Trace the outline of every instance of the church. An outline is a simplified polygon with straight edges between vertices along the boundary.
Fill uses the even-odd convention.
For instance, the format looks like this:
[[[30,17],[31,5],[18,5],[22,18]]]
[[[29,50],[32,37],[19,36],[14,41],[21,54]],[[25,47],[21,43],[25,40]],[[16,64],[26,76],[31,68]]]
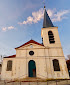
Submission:
[[[14,55],[6,57],[3,58],[2,69],[1,76],[1,80],[13,80],[17,79],[32,78],[50,79],[68,79],[69,77],[69,76],[66,63],[61,44],[58,32],[58,27],[55,27],[52,22],[49,16],[48,15],[48,14],[45,7],[44,8],[44,13],[43,28],[42,26],[41,31],[42,43],[39,43],[31,39],[31,40],[18,47],[15,48],[16,52],[16,55]]]

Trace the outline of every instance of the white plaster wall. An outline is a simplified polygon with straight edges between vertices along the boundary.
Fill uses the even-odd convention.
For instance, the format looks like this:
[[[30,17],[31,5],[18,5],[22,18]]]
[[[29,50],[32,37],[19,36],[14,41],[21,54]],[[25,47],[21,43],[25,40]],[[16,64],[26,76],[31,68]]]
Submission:
[[[25,57],[27,52],[25,51],[27,50],[17,49],[16,52],[16,57]]]
[[[44,48],[46,47],[37,45],[34,44],[33,43],[33,48],[30,48],[30,45],[32,45],[32,44],[30,44],[27,46],[29,47],[25,46],[24,48],[24,46],[17,49],[16,50],[16,57],[27,57],[28,56],[29,58],[30,54],[29,56],[29,51],[34,51],[34,55],[32,56],[44,56]]]
[[[7,79],[5,80],[10,79],[16,79],[26,77],[26,59],[20,59],[22,58],[18,59],[20,58],[11,59],[13,58],[9,59],[7,59],[7,58],[3,60],[4,63],[3,64],[1,76],[2,79]],[[8,60],[12,60],[13,64],[12,65],[12,71],[6,71],[7,66],[7,62]]]
[[[52,73],[51,62],[49,57],[44,58],[46,59],[46,65],[47,75],[47,79],[54,77],[52,75]]]
[[[69,78],[67,69],[66,64],[65,58],[61,56],[65,56],[63,54],[62,48],[56,49],[58,48],[43,48],[39,47],[41,48],[25,49],[26,50],[22,49],[22,50],[17,49],[17,53],[16,58],[4,58],[3,63],[1,77],[3,79],[7,79],[5,80],[10,79],[17,79],[24,78],[28,77],[28,63],[30,60],[34,60],[36,63],[36,76],[42,78],[46,78],[44,79],[48,78],[52,78],[50,79],[55,78]],[[54,59],[58,59],[59,61],[61,71],[57,72],[54,71],[53,66],[52,60]],[[12,71],[6,71],[7,66],[7,62],[8,60],[12,60],[13,62],[12,68],[13,66]],[[32,51],[30,50],[34,51],[34,55],[32,56],[29,55],[29,51]]]
[[[7,64],[7,60],[8,62],[9,58],[8,59],[4,59],[3,68],[2,69],[1,78],[3,79],[7,79],[5,80],[10,79],[19,79],[28,77],[28,63],[30,60],[34,60],[36,64],[36,76],[40,78],[45,78],[45,79],[49,78],[53,79],[52,78],[56,79],[55,78],[59,79],[57,78],[64,78],[62,79],[66,78],[70,78],[69,77],[66,65],[64,57],[29,57],[25,58],[21,58],[9,59],[13,61],[13,66],[11,67],[13,67],[12,71],[6,71]],[[59,61],[60,69],[61,71],[56,72],[58,71],[54,71],[53,66],[52,60],[54,59],[58,59]]]
[[[45,46],[48,47],[46,46],[51,47],[61,47],[61,44],[58,32],[58,28],[57,30],[58,27],[50,27],[48,28],[42,28],[41,33],[41,37],[43,38],[43,42],[44,46]],[[50,44],[49,41],[48,32],[51,31],[52,31],[54,36],[55,44]]]
[[[64,56],[62,49],[63,48],[43,48],[41,49],[30,49],[20,50],[18,49],[16,53],[16,57],[21,57],[19,58],[24,57],[31,57],[31,55],[29,55],[30,50],[31,51],[34,51],[34,55],[32,55],[36,57],[37,55],[37,57],[42,56],[40,57],[47,56]]]
[[[46,63],[45,58],[42,58],[38,59],[38,65],[37,63],[38,67],[37,77],[42,78],[47,78],[47,74]]]
[[[51,64],[51,66],[52,78],[57,79],[61,78],[59,79],[65,79],[69,78],[69,75],[67,70],[65,58],[63,57],[52,57],[50,58]],[[54,71],[53,64],[52,60],[55,59],[59,60],[60,71]]]
[[[57,57],[62,56],[60,57],[64,56],[62,49],[63,48],[49,48],[48,51],[48,55],[51,56],[59,56]]]

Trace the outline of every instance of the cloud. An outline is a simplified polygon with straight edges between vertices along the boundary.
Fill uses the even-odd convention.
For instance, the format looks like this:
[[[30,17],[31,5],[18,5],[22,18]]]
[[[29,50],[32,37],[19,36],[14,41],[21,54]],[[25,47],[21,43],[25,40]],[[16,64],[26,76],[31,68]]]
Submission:
[[[27,17],[27,20],[22,22],[17,23],[21,25],[22,24],[27,24],[38,23],[38,21],[39,21],[44,18],[43,17],[44,11],[42,7],[40,10],[36,12],[32,12],[32,16]]]
[[[13,25],[12,27],[11,25],[9,28],[8,26],[8,30],[14,29]]]
[[[68,12],[70,12],[70,10],[62,10],[64,11],[60,11],[55,14],[53,14],[52,19],[53,22],[60,21],[66,18],[67,17],[63,15],[70,13]]]
[[[2,30],[3,31],[5,31],[15,29],[15,27],[11,26],[7,27],[3,27]]]
[[[56,11],[56,9],[50,10],[52,9],[48,9],[47,12],[50,18],[51,17],[52,17]]]
[[[3,27],[2,30],[5,31],[8,29],[5,27]]]
[[[47,12],[53,23],[54,22],[60,21],[66,18],[66,16],[63,16],[69,13],[70,11],[70,10],[66,10],[60,11],[59,12],[55,9],[51,10],[52,9],[48,9]],[[32,12],[32,16],[27,17],[27,20],[22,22],[17,23],[21,25],[24,24],[29,24],[38,23],[38,20],[39,22],[42,18],[43,20],[44,12],[43,8],[40,8],[42,9],[38,9],[40,10],[36,12]]]

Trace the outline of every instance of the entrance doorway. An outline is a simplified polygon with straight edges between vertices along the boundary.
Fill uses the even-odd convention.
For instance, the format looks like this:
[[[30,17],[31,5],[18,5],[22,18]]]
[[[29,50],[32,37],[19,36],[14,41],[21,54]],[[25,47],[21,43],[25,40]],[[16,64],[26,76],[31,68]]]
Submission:
[[[36,65],[34,60],[30,60],[28,64],[28,71],[29,77],[36,77]]]

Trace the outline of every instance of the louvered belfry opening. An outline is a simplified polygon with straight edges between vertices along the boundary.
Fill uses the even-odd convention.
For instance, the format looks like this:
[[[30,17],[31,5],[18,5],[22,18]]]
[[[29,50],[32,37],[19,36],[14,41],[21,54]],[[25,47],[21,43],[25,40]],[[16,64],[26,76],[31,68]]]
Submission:
[[[7,63],[7,71],[12,71],[12,61],[10,59]]]
[[[54,36],[52,32],[53,31],[49,31],[48,33],[49,39],[50,44],[55,43]]]
[[[54,71],[60,71],[59,61],[56,59],[54,59],[53,62]]]

